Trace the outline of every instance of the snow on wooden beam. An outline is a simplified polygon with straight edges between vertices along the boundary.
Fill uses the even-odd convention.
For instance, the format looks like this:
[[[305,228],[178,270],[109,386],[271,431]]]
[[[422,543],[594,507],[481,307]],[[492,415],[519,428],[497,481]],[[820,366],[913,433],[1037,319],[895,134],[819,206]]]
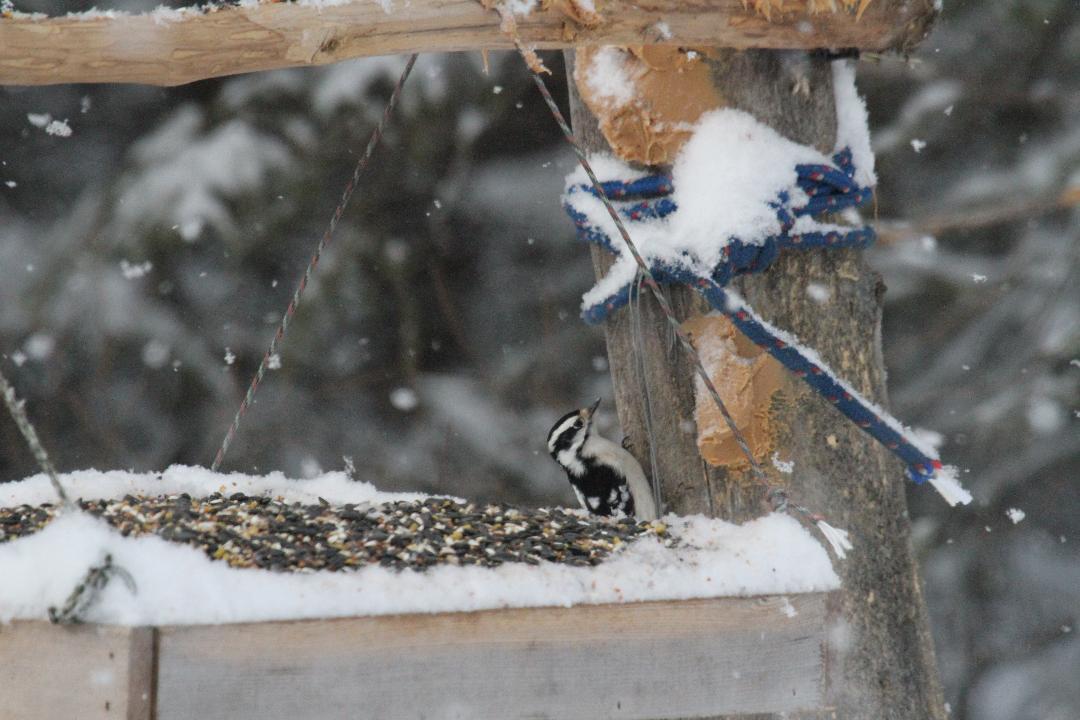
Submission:
[[[475,0],[386,0],[387,12],[379,2],[364,0],[340,5],[288,2],[222,7],[209,12],[161,10],[142,15],[87,15],[46,18],[17,15],[0,19],[0,84],[26,85],[103,82],[177,85],[207,78],[276,68],[325,64],[356,57],[404,53],[512,48],[511,40],[500,30],[498,17]],[[768,19],[741,0],[607,0],[595,3],[602,19],[593,29],[579,25],[564,12],[572,3],[551,1],[518,22],[521,39],[542,49],[609,44],[619,45],[656,43],[737,48],[857,48],[868,51],[909,50],[924,36],[934,16],[932,0],[873,0],[859,19],[848,11],[808,13],[803,2],[789,2]]]
[[[25,720],[63,717],[171,720],[198,717],[271,720],[338,718],[359,713],[365,717],[620,718],[670,718],[825,710],[831,662],[825,628],[837,602],[834,594],[802,594],[783,597],[736,598],[286,622],[150,628],[100,626],[64,627],[26,621],[0,626],[0,679],[6,710]]]

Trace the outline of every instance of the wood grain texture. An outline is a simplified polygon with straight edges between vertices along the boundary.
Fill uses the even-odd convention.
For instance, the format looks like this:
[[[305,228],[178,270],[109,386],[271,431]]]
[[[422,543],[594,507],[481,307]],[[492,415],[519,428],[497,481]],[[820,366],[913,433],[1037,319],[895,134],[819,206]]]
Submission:
[[[129,645],[128,668],[128,691],[126,720],[153,720],[156,693],[157,649],[157,629],[150,627],[131,628]]]
[[[945,712],[916,562],[912,553],[902,464],[801,382],[791,377],[770,410],[780,431],[776,445],[781,460],[794,462],[794,476],[782,475],[766,461],[764,470],[776,481],[790,486],[792,497],[849,531],[856,548],[837,568],[844,590],[840,604],[846,651],[836,655],[838,717],[880,720],[944,720]],[[645,379],[637,373],[631,315],[624,309],[604,325],[620,420],[635,455],[648,468],[649,437],[645,427],[643,383],[647,382],[652,399],[653,429],[667,510],[683,514],[701,512],[740,521],[763,513],[762,490],[744,473],[706,466],[696,449],[693,407],[693,369],[671,341],[666,323],[654,301],[648,298],[641,303]],[[851,250],[815,250],[783,253],[767,272],[736,281],[737,289],[765,320],[793,332],[866,396],[887,408],[880,330],[884,286],[859,252]],[[803,52],[721,51],[711,63],[719,95],[791,139],[829,151],[834,143],[835,121],[831,75],[826,60]],[[571,94],[574,129],[590,151],[609,151],[588,109]],[[680,320],[708,309],[692,290],[672,288],[671,301]],[[830,298],[824,305],[812,301],[806,291],[810,282],[827,289]],[[593,261],[598,277],[610,266],[609,254],[593,249]]]
[[[719,713],[780,712],[823,709],[827,594],[764,598],[720,599],[442,614],[160,629],[157,718],[308,719],[354,717],[395,718],[545,718],[572,719],[701,717]],[[783,611],[789,602],[796,614]]]
[[[499,30],[498,17],[475,0],[396,0],[389,14],[375,1],[363,0],[324,8],[289,3],[270,3],[247,7],[222,7],[206,14],[190,13],[178,19],[141,15],[83,19],[68,17],[38,19],[22,16],[0,19],[0,84],[30,85],[63,83],[112,82],[176,85],[212,77],[285,67],[327,64],[355,57],[404,53],[512,48],[509,38]],[[800,9],[774,14],[771,22],[743,6],[742,0],[607,0],[595,3],[604,20],[592,30],[576,25],[557,9],[557,3],[519,20],[518,30],[525,43],[548,49],[591,45],[661,43],[739,48],[858,48],[871,51],[908,50],[924,37],[935,15],[931,0],[874,0],[859,20],[847,12],[807,14],[797,2],[787,4]],[[664,22],[671,36],[663,38],[656,26]]]
[[[151,704],[142,700],[144,694],[150,697],[151,688],[144,667],[151,658],[146,653],[146,639],[152,630],[140,628],[94,626],[58,626],[43,622],[16,622],[9,625],[0,624],[0,720],[55,720],[62,717],[83,720],[149,720]]]

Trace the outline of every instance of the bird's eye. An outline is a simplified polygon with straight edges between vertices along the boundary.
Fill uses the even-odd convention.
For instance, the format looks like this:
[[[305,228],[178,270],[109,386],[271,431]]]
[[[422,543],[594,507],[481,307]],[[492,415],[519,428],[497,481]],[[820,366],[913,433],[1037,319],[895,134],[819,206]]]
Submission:
[[[580,419],[575,422],[573,427],[576,429],[579,429],[583,427],[583,423]]]

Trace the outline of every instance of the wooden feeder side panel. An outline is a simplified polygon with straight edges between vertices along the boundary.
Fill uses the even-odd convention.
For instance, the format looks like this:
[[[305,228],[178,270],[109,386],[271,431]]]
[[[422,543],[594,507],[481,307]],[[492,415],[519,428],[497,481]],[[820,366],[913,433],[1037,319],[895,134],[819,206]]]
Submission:
[[[339,718],[351,715],[385,718],[601,718],[665,718],[816,710],[824,707],[826,595],[794,595],[787,598],[725,599],[494,611],[238,625],[173,627],[160,629],[157,720],[203,717],[272,720]]]
[[[751,598],[734,598],[304,621],[151,628],[96,626],[61,627],[35,621],[0,625],[0,720],[52,720],[56,718],[150,720],[225,718],[232,720],[316,720],[347,717],[410,718],[582,718],[673,718],[826,710],[832,660],[826,642],[828,618],[835,615],[835,593]]]
[[[151,720],[153,707],[154,629],[110,626],[57,626],[42,622],[16,622],[8,625],[0,624],[0,717],[4,720],[26,720],[72,718],[83,720]]]

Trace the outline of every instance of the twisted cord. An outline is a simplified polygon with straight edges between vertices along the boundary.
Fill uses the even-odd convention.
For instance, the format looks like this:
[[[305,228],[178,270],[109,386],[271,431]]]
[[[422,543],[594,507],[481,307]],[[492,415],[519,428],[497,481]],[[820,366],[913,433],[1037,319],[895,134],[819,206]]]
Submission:
[[[252,401],[272,357],[276,354],[278,346],[283,340],[306,287],[320,259],[322,253],[331,240],[344,211],[359,182],[360,176],[367,165],[381,139],[400,96],[404,84],[412,70],[417,59],[417,54],[410,55],[385,108],[381,118],[372,132],[363,154],[359,159],[337,205],[326,230],[316,246],[313,256],[305,269],[266,352],[261,360],[242,401],[228,429],[210,469],[217,472],[232,442],[242,419]]]
[[[644,332],[640,307],[642,275],[639,270],[635,283],[636,287],[630,307],[632,342],[635,369],[644,393],[643,414],[649,445],[650,476],[652,489],[658,513],[663,516],[665,507],[660,477],[654,430],[653,418],[652,395],[649,383],[647,361],[647,355],[644,344]]]
[[[22,435],[41,469],[48,477],[62,504],[67,507],[73,504],[59,479],[57,471],[44,447],[40,441],[34,427],[25,412],[25,402],[17,399],[14,388],[10,384],[4,375],[0,371],[0,392],[3,396],[5,404],[12,418]]]
[[[48,608],[48,617],[53,624],[79,624],[83,622],[86,612],[98,599],[106,586],[113,577],[120,577],[133,595],[137,590],[136,584],[129,572],[113,563],[111,554],[106,554],[101,565],[90,567],[83,579],[71,592],[62,607],[58,608],[54,606]]]

